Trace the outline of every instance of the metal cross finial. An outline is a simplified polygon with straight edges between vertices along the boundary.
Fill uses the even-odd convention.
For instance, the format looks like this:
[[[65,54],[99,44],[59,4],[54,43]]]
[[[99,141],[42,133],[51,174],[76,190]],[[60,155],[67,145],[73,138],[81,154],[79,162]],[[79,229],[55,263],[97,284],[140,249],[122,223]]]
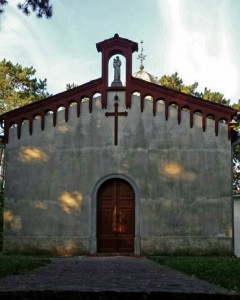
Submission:
[[[143,59],[144,61],[147,55],[144,55],[143,52],[143,40],[141,40],[141,52],[138,56],[137,59],[139,59],[141,63],[140,69],[142,66],[143,68]]]

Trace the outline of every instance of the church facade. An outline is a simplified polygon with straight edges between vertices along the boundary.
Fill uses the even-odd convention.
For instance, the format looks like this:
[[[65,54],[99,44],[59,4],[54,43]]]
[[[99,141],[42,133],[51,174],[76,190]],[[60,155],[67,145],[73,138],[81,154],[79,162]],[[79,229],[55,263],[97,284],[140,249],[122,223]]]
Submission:
[[[132,53],[138,50],[138,44],[117,35],[97,44],[97,49],[102,55],[102,77],[75,88],[7,113],[1,116],[4,127],[4,137],[6,145],[6,175],[3,251],[8,252],[37,253],[51,253],[56,255],[109,254],[133,254],[137,255],[166,254],[233,254],[233,213],[231,168],[231,130],[229,124],[236,112],[232,108],[210,102],[132,77]],[[120,65],[118,54],[126,58],[126,85],[121,83]],[[113,82],[109,87],[109,59],[114,57],[114,75]]]

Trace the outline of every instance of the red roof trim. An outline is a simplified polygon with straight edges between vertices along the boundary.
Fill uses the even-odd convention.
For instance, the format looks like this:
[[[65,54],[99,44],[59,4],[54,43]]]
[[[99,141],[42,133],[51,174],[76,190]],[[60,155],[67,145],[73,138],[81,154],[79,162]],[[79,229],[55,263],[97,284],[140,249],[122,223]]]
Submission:
[[[181,124],[181,108],[188,107],[190,111],[190,127],[193,127],[193,114],[197,111],[202,111],[202,127],[205,132],[206,125],[206,119],[208,115],[214,115],[215,119],[215,133],[218,134],[218,124],[219,120],[224,119],[229,123],[236,114],[235,110],[229,107],[220,104],[214,103],[163,87],[157,84],[147,82],[137,78],[132,77],[132,53],[138,50],[138,44],[130,40],[122,38],[120,38],[116,33],[114,37],[96,44],[97,50],[102,52],[102,77],[79,86],[71,90],[63,92],[34,103],[25,106],[6,113],[0,116],[1,124],[4,124],[4,137],[6,144],[8,141],[8,132],[12,124],[18,124],[18,136],[20,139],[21,133],[21,128],[23,120],[29,120],[29,131],[32,135],[32,126],[35,115],[41,115],[41,124],[42,130],[44,129],[45,115],[47,111],[53,111],[53,126],[56,126],[57,111],[60,106],[65,106],[65,119],[67,123],[69,107],[72,102],[77,102],[77,116],[80,117],[81,102],[84,97],[89,97],[89,112],[92,113],[92,101],[94,94],[101,93],[102,108],[107,108],[107,91],[126,91],[126,108],[131,108],[131,102],[132,94],[137,90],[141,96],[141,111],[144,111],[144,96],[150,94],[153,98],[153,117],[156,113],[156,102],[162,98],[165,102],[165,118],[168,119],[168,108],[173,102],[179,107],[178,112],[178,123]],[[109,59],[113,53],[122,52],[126,59],[126,87],[113,88],[108,86],[108,63]],[[231,130],[229,126],[229,139],[231,136]]]
[[[112,46],[117,47],[119,46],[123,48],[131,48],[132,52],[138,51],[138,45],[137,43],[125,38],[120,38],[118,34],[115,34],[113,38],[107,39],[103,41],[96,44],[96,47],[98,52],[102,52],[103,49],[111,48]]]
[[[232,117],[236,114],[236,110],[228,106],[221,104],[208,101],[202,98],[200,98],[187,94],[156,84],[148,82],[138,78],[132,77],[131,81],[132,85],[131,89],[135,90],[135,88],[139,89],[139,87],[142,87],[142,91],[148,90],[145,93],[154,92],[160,95],[162,95],[158,97],[162,97],[166,96],[166,100],[167,99],[171,98],[173,100],[170,101],[174,101],[177,99],[181,102],[181,106],[186,105],[191,105],[195,106],[196,104],[204,108],[208,108],[209,110],[221,112],[225,113],[229,113]]]

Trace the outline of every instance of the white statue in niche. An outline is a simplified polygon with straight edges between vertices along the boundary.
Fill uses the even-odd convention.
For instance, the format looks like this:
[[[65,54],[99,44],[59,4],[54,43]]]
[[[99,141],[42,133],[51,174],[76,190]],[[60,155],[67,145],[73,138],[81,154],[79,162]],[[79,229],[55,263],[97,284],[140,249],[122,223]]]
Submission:
[[[116,87],[117,86],[122,86],[121,77],[120,79],[121,75],[121,71],[120,73],[121,69],[120,70],[121,66],[121,62],[118,55],[117,57],[116,55],[116,59],[115,57],[113,61],[114,73],[114,80],[111,85],[112,86]]]

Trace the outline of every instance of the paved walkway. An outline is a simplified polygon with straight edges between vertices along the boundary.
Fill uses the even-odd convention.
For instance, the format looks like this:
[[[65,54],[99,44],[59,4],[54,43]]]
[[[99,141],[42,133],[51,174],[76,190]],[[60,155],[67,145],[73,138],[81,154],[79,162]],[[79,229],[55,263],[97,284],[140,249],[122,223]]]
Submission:
[[[159,299],[240,299],[240,297],[231,293],[225,289],[217,287],[204,281],[198,280],[190,276],[184,275],[178,272],[157,264],[145,258],[137,257],[123,257],[85,257],[63,258],[54,258],[50,264],[23,275],[18,275],[6,277],[0,280],[0,299],[14,300],[43,299],[64,299],[68,300],[75,299],[88,299],[115,300],[122,299],[127,300],[142,299],[146,300]]]

